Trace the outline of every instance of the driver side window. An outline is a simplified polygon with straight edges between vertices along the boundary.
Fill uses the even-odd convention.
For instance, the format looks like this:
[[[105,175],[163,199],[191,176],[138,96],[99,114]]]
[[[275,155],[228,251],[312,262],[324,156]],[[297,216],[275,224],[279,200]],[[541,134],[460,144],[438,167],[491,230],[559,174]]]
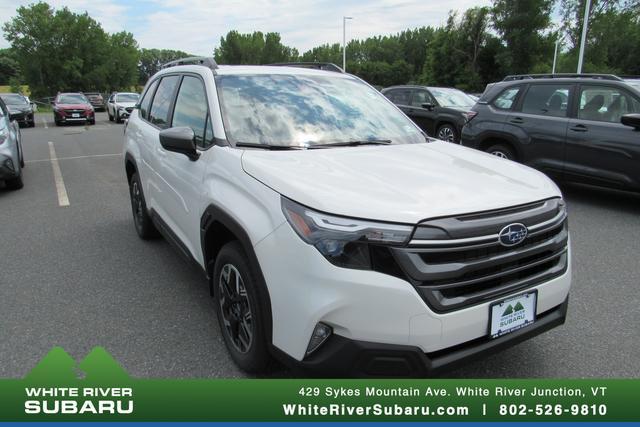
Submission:
[[[435,105],[433,98],[427,91],[423,90],[419,90],[414,92],[412,97],[411,106],[415,107],[422,108],[422,104],[427,103],[431,103],[429,104]]]

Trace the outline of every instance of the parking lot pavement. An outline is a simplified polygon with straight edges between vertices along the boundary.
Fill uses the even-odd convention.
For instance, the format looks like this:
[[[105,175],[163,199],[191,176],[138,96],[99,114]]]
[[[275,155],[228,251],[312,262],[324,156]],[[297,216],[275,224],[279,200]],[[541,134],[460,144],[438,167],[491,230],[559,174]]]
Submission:
[[[123,125],[109,122],[105,113],[98,113],[96,126],[54,126],[50,114],[37,114],[37,128],[22,130],[25,156],[24,189],[12,192],[0,188],[0,205],[2,210],[0,260],[0,377],[18,378],[26,374],[50,348],[59,344],[78,360],[96,345],[104,346],[132,376],[186,378],[244,376],[231,362],[219,332],[206,282],[163,240],[140,241],[133,228],[121,153]],[[640,377],[640,341],[637,333],[640,316],[640,196],[584,187],[568,186],[562,188],[569,203],[572,238],[574,277],[568,321],[563,327],[444,375],[460,377]],[[67,194],[68,206],[60,203],[60,188]],[[291,376],[287,370],[276,370],[274,376]],[[51,159],[54,151],[59,173]]]

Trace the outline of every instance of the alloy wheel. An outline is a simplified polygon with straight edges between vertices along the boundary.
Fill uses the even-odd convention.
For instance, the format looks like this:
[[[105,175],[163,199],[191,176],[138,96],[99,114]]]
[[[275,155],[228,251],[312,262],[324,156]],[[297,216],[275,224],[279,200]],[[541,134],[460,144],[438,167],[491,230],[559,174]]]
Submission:
[[[242,277],[236,267],[231,264],[225,264],[222,268],[218,285],[220,312],[222,316],[224,327],[233,345],[238,352],[243,353],[247,353],[251,347],[254,333],[254,327],[250,302],[247,293]]]
[[[498,157],[505,159],[509,159],[509,156],[505,153],[503,151],[495,150],[493,151],[491,151],[490,154],[491,154]]]
[[[443,126],[445,127],[440,128],[437,135],[437,138],[444,141],[451,142],[455,142],[455,136],[454,132],[452,128],[448,126]]]

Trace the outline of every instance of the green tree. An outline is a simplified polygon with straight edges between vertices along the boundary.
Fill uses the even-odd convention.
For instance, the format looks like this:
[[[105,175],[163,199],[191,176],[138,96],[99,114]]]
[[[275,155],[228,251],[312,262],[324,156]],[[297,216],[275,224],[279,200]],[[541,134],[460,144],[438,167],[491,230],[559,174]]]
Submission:
[[[215,49],[214,54],[216,61],[223,64],[264,64],[293,61],[297,60],[299,55],[296,49],[284,45],[281,41],[280,34],[271,32],[264,34],[260,31],[256,31],[250,34],[242,34],[235,30],[227,33],[227,35],[221,38],[219,47]]]
[[[138,76],[138,80],[140,85],[146,84],[147,80],[162,68],[163,65],[172,61],[183,58],[193,56],[185,52],[177,50],[161,49],[144,49],[144,48],[139,51]]]
[[[531,72],[535,65],[544,61],[553,54],[553,46],[549,39],[544,37],[544,32],[551,28],[551,14],[554,0],[493,0],[493,26],[505,42],[507,50],[501,57],[502,66],[511,73],[515,74]]]
[[[20,80],[21,79],[20,72],[20,68],[15,51],[9,48],[5,49],[0,49],[0,85],[7,85],[12,78]]]
[[[113,34],[109,38],[109,56],[110,58],[107,81],[107,87],[110,91],[113,90],[127,89],[136,84],[139,78],[138,67],[140,59],[140,53],[138,49],[138,45],[131,33],[125,31]]]

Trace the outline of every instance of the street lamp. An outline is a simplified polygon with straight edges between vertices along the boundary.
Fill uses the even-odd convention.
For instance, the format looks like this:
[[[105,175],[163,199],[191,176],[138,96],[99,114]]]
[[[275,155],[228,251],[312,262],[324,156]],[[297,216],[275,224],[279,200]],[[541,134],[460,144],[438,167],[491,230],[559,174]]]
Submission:
[[[586,0],[583,24],[581,39],[579,55],[577,71],[578,75],[582,73],[583,60],[584,56],[586,38],[588,25],[591,0]]]
[[[346,22],[347,20],[351,20],[354,18],[352,17],[343,16],[343,70],[346,71]]]
[[[562,42],[564,37],[563,36],[559,36],[556,41],[555,43],[555,47],[553,63],[552,70],[552,74],[555,74],[557,59],[559,46],[561,42]]]

